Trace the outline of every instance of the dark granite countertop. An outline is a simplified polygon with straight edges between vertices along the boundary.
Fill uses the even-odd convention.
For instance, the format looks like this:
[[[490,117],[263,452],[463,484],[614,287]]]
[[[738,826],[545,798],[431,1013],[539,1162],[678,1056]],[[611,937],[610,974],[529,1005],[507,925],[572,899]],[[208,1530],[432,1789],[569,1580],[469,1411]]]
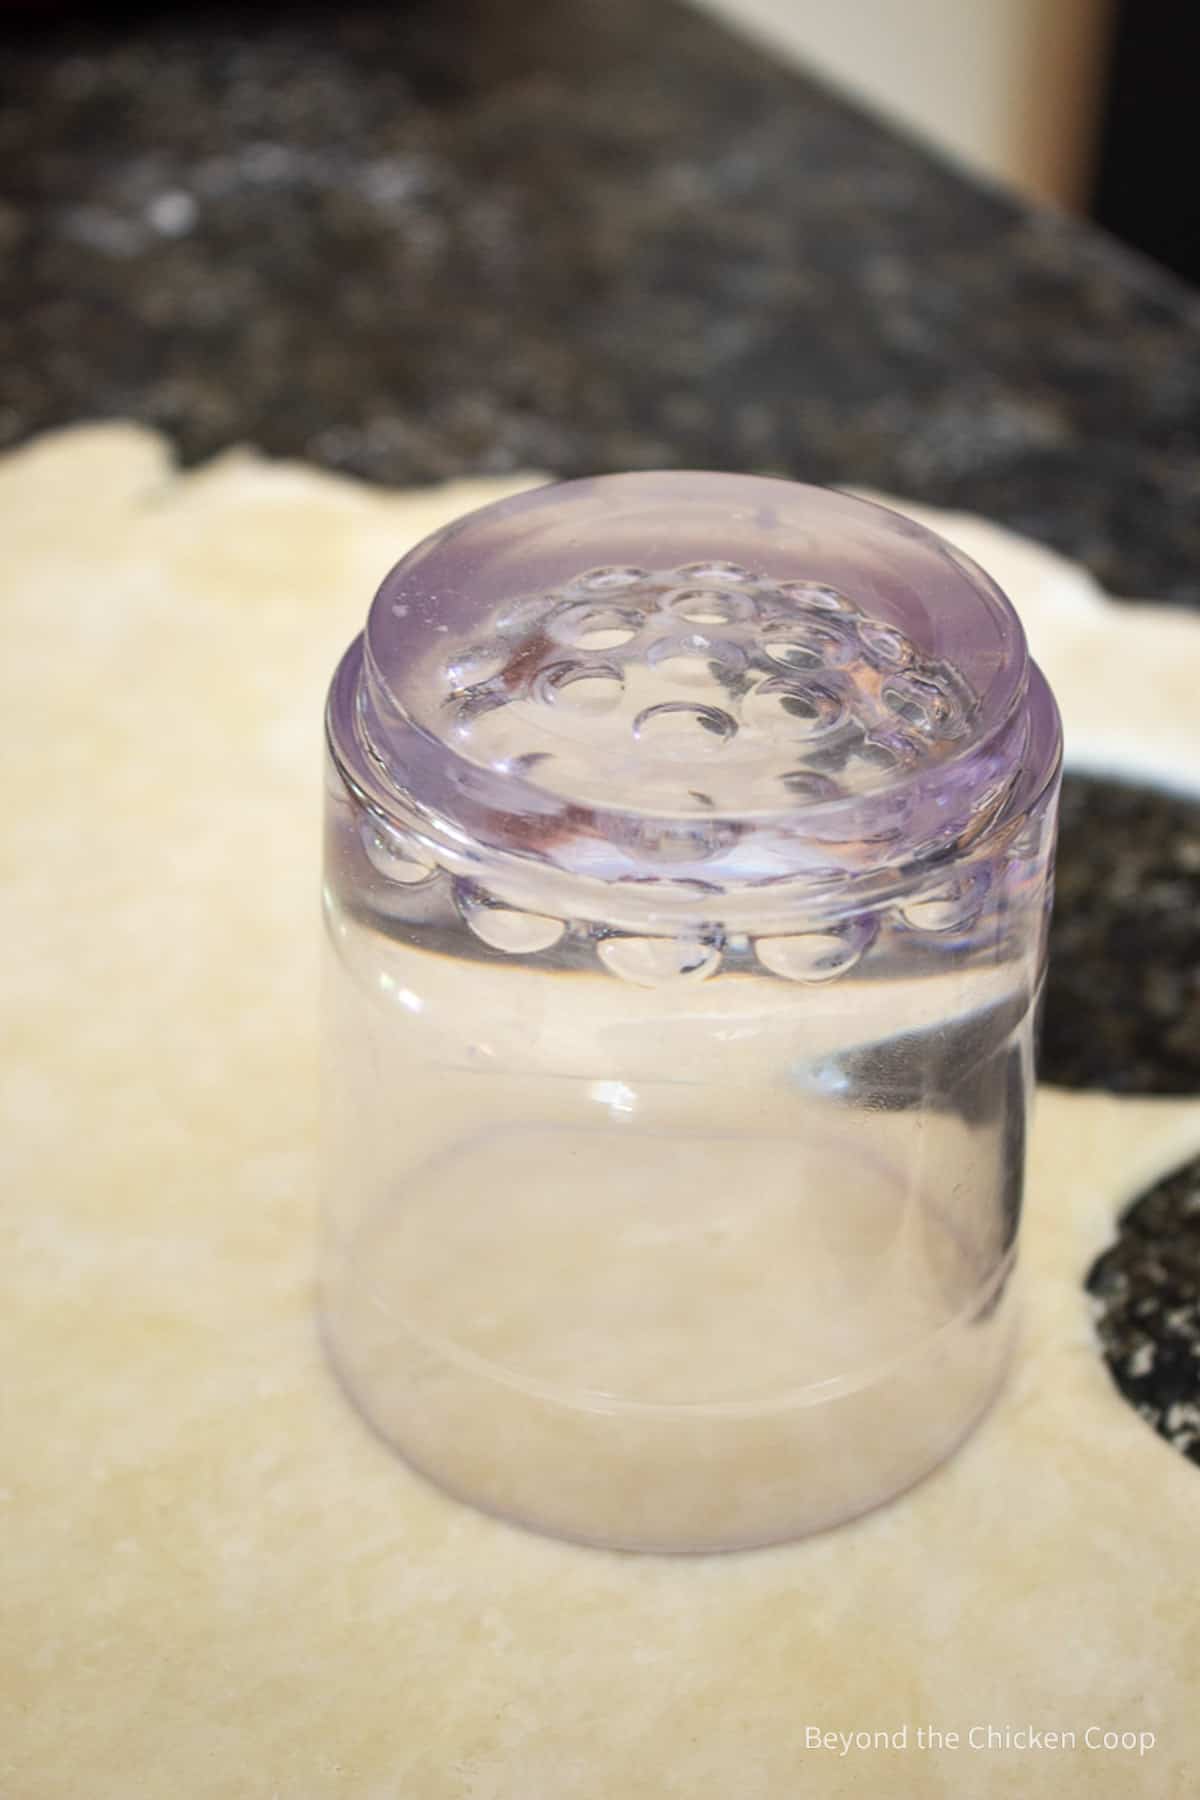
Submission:
[[[165,427],[192,458],[241,438],[393,483],[532,466],[564,474],[655,465],[734,467],[867,486],[985,513],[1085,561],[1113,593],[1200,601],[1200,300],[1097,233],[973,183],[699,16],[663,0],[420,0],[400,7],[212,10],[101,34],[65,25],[4,46],[0,138],[8,292],[0,370],[0,443],[79,415],[132,415]]]
[[[1200,604],[1200,298],[1094,231],[966,179],[800,76],[669,0],[422,0],[400,8],[205,10],[130,24],[8,27],[0,63],[0,250],[6,301],[0,326],[0,446],[80,417],[131,416],[166,429],[189,461],[241,440],[393,484],[532,467],[562,474],[663,465],[729,467],[877,488],[990,516],[1080,559],[1115,594]],[[1050,1081],[1129,1092],[1200,1093],[1200,804],[1072,777],[1067,784],[1043,1069]],[[1193,1209],[1170,1215],[1184,1233],[1198,1230]]]

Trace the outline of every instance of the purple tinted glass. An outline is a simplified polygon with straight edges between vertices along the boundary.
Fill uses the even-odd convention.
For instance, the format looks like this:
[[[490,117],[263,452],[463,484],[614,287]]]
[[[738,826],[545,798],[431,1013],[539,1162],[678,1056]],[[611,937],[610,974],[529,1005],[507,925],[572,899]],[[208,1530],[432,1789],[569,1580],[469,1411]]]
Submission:
[[[442,853],[535,862],[559,876],[633,884],[647,877],[685,903],[689,881],[744,905],[745,889],[795,880],[876,893],[905,880],[905,869],[1001,816],[1025,810],[1057,766],[1058,728],[1052,701],[1029,660],[1019,619],[990,578],[954,548],[899,514],[843,495],[769,479],[699,472],[610,476],[534,490],[466,517],[421,543],[385,579],[333,696],[331,726],[341,759],[385,812],[397,803]]]
[[[328,1348],[349,1394],[385,1438],[450,1491],[507,1516],[589,1542],[671,1550],[745,1546],[816,1530],[891,1498],[951,1452],[997,1391],[1013,1340],[1024,1148],[1050,891],[1060,742],[1057,713],[1010,603],[969,559],[907,519],[856,499],[768,479],[645,473],[546,487],[469,516],[417,546],[388,576],[333,681],[328,716],[322,1306]]]

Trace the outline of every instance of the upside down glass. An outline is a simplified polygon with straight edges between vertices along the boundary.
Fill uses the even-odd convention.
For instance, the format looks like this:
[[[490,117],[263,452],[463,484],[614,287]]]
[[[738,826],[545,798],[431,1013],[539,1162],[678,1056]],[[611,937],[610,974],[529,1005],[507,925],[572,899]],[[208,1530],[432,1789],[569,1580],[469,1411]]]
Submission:
[[[473,514],[418,545],[388,576],[334,678],[328,708],[322,1316],[328,1349],[348,1393],[382,1436],[448,1491],[498,1513],[577,1540],[649,1550],[728,1548],[785,1539],[842,1521],[895,1495],[946,1457],[989,1404],[1009,1359],[1035,1015],[1044,962],[1060,755],[1058,715],[1010,604],[978,566],[909,519],[849,497],[766,478],[672,473],[606,477],[540,489]]]

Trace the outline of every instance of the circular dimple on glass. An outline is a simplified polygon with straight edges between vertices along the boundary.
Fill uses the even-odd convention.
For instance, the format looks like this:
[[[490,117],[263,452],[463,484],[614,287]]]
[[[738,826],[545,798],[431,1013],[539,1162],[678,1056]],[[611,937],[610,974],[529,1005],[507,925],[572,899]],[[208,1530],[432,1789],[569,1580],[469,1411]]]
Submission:
[[[413,888],[432,880],[438,873],[437,865],[426,852],[401,834],[368,816],[361,821],[360,838],[367,859],[376,873],[389,882]]]
[[[705,980],[717,971],[721,961],[722,943],[719,933],[701,933],[673,938],[638,937],[614,935],[601,940],[597,947],[598,958],[608,970],[622,979],[638,985],[655,988],[678,982]]]
[[[739,829],[735,822],[700,816],[684,822],[661,822],[653,820],[632,820],[622,835],[623,840],[640,860],[670,864],[703,862],[728,851],[738,841]],[[700,891],[708,891],[702,883]]]
[[[760,964],[770,972],[789,980],[818,983],[830,981],[845,973],[859,961],[875,935],[872,921],[852,921],[844,926],[826,931],[816,931],[783,936],[766,936],[755,939],[755,953]]]
[[[964,928],[974,921],[982,909],[988,886],[988,877],[983,869],[968,870],[939,882],[899,905],[897,910],[904,923],[914,930],[936,934]]]
[[[918,739],[896,732],[870,734],[854,747],[847,762],[847,774],[865,777],[882,776],[913,765],[921,756],[921,747]]]
[[[633,725],[634,736],[640,742],[665,755],[685,757],[719,751],[736,733],[738,728],[734,719],[723,709],[691,702],[665,702],[647,708],[638,714]]]
[[[749,583],[756,580],[755,574],[743,566],[729,561],[713,560],[694,562],[680,567],[675,572],[676,578],[687,583]]]
[[[509,954],[530,954],[550,948],[559,941],[566,929],[564,922],[549,916],[523,912],[509,907],[470,883],[460,882],[456,887],[455,897],[460,913],[468,927],[478,939],[493,948]]]
[[[747,662],[746,652],[735,643],[697,632],[658,639],[647,651],[647,661],[659,675],[672,682],[692,686],[708,686],[723,679],[727,680],[741,673]]]
[[[730,624],[751,618],[755,610],[752,596],[717,587],[688,586],[673,591],[667,595],[667,603],[671,611],[689,623],[703,626]]]
[[[605,594],[632,587],[649,578],[649,571],[635,566],[613,566],[597,567],[573,577],[569,585],[572,590],[590,593]]]
[[[901,766],[904,760],[893,747],[887,744],[866,738],[854,753],[854,762],[866,771],[883,774],[894,770]]]
[[[840,797],[842,790],[838,784],[828,776],[809,769],[799,768],[787,771],[779,777],[780,782],[790,801],[800,804],[817,804]]]
[[[474,723],[486,715],[506,705],[511,697],[508,692],[500,683],[493,683],[463,690],[451,696],[450,703],[453,707],[455,729],[462,734],[468,732]]]
[[[744,701],[744,712],[747,722],[774,735],[784,735],[809,739],[821,736],[837,727],[846,715],[843,703],[836,693],[819,683],[796,681],[778,677],[762,682]]]
[[[506,667],[512,654],[510,646],[500,643],[486,643],[457,651],[447,660],[445,671],[452,690],[459,692],[489,681]]]
[[[846,631],[815,623],[781,631],[766,639],[761,649],[770,662],[781,669],[803,673],[813,669],[843,664],[850,660],[853,653],[852,641]]]
[[[777,666],[794,672],[805,672],[815,670],[824,665],[820,649],[812,643],[793,637],[772,639],[763,645],[763,650],[768,659]]]
[[[555,615],[549,623],[550,634],[561,642],[589,650],[609,649],[626,644],[636,635],[644,622],[643,615],[634,608],[604,607],[580,604],[568,607]]]
[[[925,736],[957,736],[963,727],[961,712],[956,698],[934,679],[909,672],[884,683],[881,697],[887,708]]]
[[[893,627],[876,620],[865,619],[858,625],[858,638],[868,660],[878,668],[893,669],[904,667],[912,662],[914,655],[913,647],[907,638]]]
[[[837,590],[825,584],[808,581],[790,581],[779,584],[777,591],[799,606],[819,611],[835,613],[850,613],[857,610],[851,600]]]
[[[537,672],[532,684],[531,696],[534,700],[552,704],[557,708],[593,715],[608,712],[620,702],[624,688],[624,679],[620,669],[611,664],[572,660],[553,663]]]

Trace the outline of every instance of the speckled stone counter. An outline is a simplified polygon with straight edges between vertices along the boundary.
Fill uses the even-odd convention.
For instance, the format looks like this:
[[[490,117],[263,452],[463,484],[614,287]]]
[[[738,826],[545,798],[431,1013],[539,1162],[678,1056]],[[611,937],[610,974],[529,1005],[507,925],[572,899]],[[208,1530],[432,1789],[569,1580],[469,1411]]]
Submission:
[[[189,461],[241,440],[393,484],[536,466],[561,474],[667,465],[728,467],[872,487],[990,516],[1080,559],[1114,594],[1200,603],[1200,301],[1093,231],[974,184],[699,16],[652,0],[530,0],[516,8],[469,0],[406,6],[206,13],[102,30],[85,22],[7,31],[0,58],[0,242],[6,301],[0,321],[0,445],[81,417],[129,416],[166,428]],[[1071,777],[1067,786],[1043,1072],[1050,1081],[1137,1093],[1200,1092],[1200,805]],[[1198,1362],[1172,1354],[1176,1385],[1154,1422],[1196,1393]],[[1170,1229],[1197,1230],[1190,1201]]]
[[[269,6],[98,34],[65,25],[4,49],[1,238],[10,270],[0,382],[0,442],[82,415],[132,415],[169,429],[190,458],[240,438],[392,483],[531,466],[564,473],[668,464],[741,468],[865,485],[989,515],[1084,560],[1112,593],[1200,598],[1200,306],[1189,292],[1096,234],[971,183],[701,17],[659,0],[421,0],[401,7],[343,5],[312,17]]]

